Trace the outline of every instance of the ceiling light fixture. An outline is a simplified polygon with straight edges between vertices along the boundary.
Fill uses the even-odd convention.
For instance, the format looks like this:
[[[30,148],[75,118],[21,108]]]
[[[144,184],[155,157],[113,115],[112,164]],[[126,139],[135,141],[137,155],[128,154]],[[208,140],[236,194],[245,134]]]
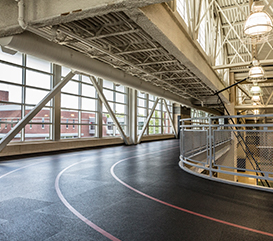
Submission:
[[[255,81],[253,84],[253,85],[250,90],[250,94],[252,97],[252,101],[256,102],[260,101],[260,98],[263,94],[261,87],[259,86],[258,85]]]
[[[263,12],[264,5],[263,1],[257,1],[252,4],[251,10],[252,12],[251,14],[247,19],[244,26],[244,32],[247,36],[251,37],[255,37],[263,35],[266,35],[273,30],[273,24],[272,19],[269,14],[264,11]]]
[[[258,60],[254,58],[252,62],[253,66],[250,68],[248,76],[249,78],[248,80],[253,82],[254,83],[261,82],[266,80],[264,71],[263,69],[260,65],[259,61]]]
[[[251,87],[250,92],[250,93],[252,96],[257,95],[262,96],[262,90],[260,86],[259,87],[257,83],[253,83],[255,84]]]

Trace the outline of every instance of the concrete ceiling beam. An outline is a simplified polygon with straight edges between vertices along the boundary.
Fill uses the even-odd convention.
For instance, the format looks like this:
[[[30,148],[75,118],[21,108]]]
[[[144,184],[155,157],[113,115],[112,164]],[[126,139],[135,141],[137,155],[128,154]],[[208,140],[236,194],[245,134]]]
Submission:
[[[126,11],[126,14],[155,39],[170,53],[174,56],[204,83],[214,91],[224,89],[225,87],[202,53],[199,50],[194,42],[190,38],[183,26],[178,21],[174,14],[170,10],[165,3],[152,5],[140,9],[134,9],[134,11]],[[229,100],[227,90],[221,94],[223,101],[227,103]]]
[[[165,1],[159,0],[141,0],[143,1],[135,0],[91,0],[93,1],[79,0],[76,1],[72,0],[34,0],[24,0],[25,9],[24,10],[26,21],[29,26],[40,27],[50,25],[56,25],[58,24],[86,18],[105,14],[111,12],[115,12],[142,7],[152,4],[160,3]],[[0,0],[0,37],[14,35],[22,32],[22,30],[18,23],[18,11],[17,2],[14,0]]]
[[[53,63],[59,64],[78,71],[79,72],[88,75],[94,75],[137,90],[146,92],[156,96],[160,97],[194,108],[202,110],[219,115],[219,112],[206,108],[204,108],[193,105],[191,101],[183,98],[169,91],[165,90],[150,83],[133,76],[125,73],[122,71],[95,59],[92,59],[76,51],[49,41],[32,33],[26,31],[22,34],[9,37],[0,38],[0,45],[12,49],[35,56]]]

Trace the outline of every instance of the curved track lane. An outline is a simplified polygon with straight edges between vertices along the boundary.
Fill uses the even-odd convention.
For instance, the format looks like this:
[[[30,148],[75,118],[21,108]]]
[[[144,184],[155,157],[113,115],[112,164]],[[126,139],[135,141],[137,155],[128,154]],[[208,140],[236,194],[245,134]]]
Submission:
[[[193,176],[181,170],[178,165],[179,148],[177,140],[143,143],[137,146],[120,146],[94,149],[55,155],[0,162],[0,240],[152,240],[272,240],[273,209],[272,194],[216,183]]]

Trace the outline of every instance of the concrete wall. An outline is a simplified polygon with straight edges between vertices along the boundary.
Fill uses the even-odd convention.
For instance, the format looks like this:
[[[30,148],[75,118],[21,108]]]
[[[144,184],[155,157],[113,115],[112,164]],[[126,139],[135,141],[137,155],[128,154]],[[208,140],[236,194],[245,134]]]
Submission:
[[[75,149],[93,147],[104,146],[121,144],[125,144],[121,137],[110,137],[106,138],[98,139],[100,138],[84,139],[75,139],[55,141],[47,141],[25,142],[15,142],[8,144],[2,152],[0,152],[0,157],[7,156],[30,154],[46,152]],[[169,139],[174,138],[174,135],[153,135],[149,136],[144,136],[142,141],[153,141],[158,140]]]

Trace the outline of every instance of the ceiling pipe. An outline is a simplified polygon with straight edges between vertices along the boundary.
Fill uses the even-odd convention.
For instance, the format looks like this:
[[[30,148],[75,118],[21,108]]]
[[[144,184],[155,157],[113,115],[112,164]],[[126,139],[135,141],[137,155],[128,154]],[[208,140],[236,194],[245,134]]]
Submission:
[[[15,0],[18,4],[18,21],[19,25],[23,30],[27,30],[31,32],[44,38],[48,39],[48,36],[42,32],[37,29],[32,27],[28,25],[27,21],[25,19],[25,1],[23,0]]]
[[[28,26],[25,20],[25,5],[24,0],[15,0],[18,4],[18,22],[21,27],[22,27],[22,29],[26,30]]]

